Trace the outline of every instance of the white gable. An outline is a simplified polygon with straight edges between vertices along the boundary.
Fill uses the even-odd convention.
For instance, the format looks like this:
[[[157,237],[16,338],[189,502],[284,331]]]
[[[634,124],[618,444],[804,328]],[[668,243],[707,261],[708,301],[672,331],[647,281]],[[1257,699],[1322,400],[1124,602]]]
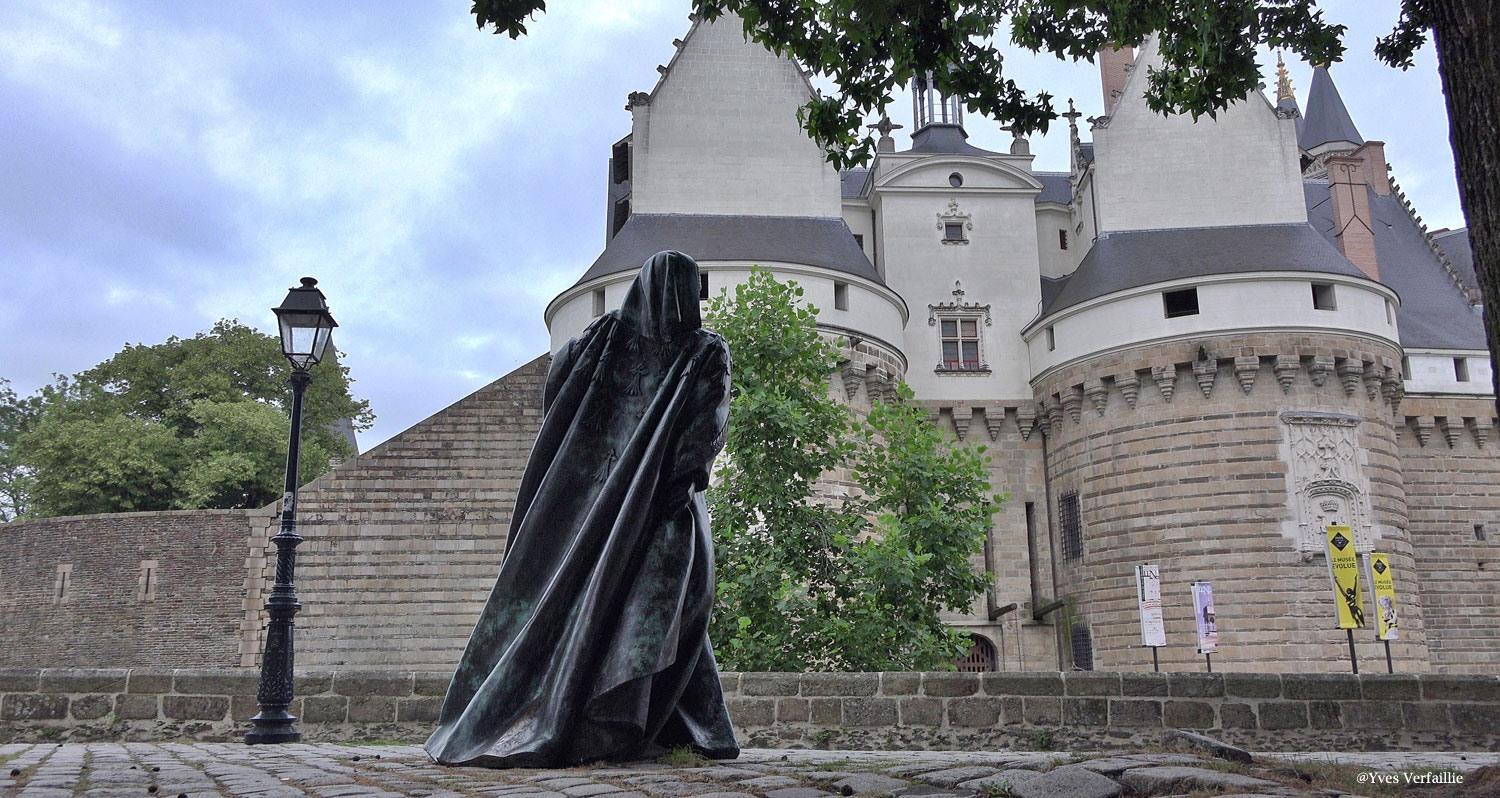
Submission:
[[[1219,112],[1214,120],[1205,115],[1195,123],[1189,115],[1163,116],[1149,109],[1144,100],[1148,69],[1162,64],[1154,41],[1145,43],[1107,127],[1094,130],[1095,173],[1100,233],[1127,230],[1306,222],[1306,217],[1295,125],[1291,119],[1279,119],[1270,104],[1257,92]]]
[[[841,208],[839,177],[800,126],[796,112],[811,97],[811,89],[796,64],[746,40],[738,17],[725,16],[715,22],[696,22],[646,104],[635,103],[632,142],[632,209],[634,213],[691,213],[839,217]]]

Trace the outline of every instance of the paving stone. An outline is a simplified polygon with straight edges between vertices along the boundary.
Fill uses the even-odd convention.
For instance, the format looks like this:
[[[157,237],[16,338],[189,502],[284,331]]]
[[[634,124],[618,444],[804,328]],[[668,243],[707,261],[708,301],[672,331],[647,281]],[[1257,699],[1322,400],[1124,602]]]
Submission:
[[[1128,770],[1120,776],[1121,782],[1137,792],[1149,795],[1160,795],[1175,792],[1191,792],[1197,790],[1256,790],[1280,787],[1276,782],[1244,775],[1201,768],[1176,766],[1157,766]]]
[[[1112,779],[1079,766],[1063,766],[1024,781],[1010,788],[1011,794],[1017,798],[1116,798],[1124,792],[1123,787]]]
[[[601,783],[589,783],[561,789],[563,793],[574,798],[587,798],[593,796],[624,792],[622,789],[613,785]]]
[[[787,787],[769,790],[764,793],[765,798],[823,798],[834,795],[833,793],[810,787]]]
[[[777,788],[801,786],[802,782],[796,779],[781,775],[763,775],[739,780],[739,784],[749,787],[764,789],[773,789]]]
[[[982,766],[972,766],[968,767],[952,768],[916,775],[915,779],[922,782],[942,787],[953,787],[962,782],[988,776],[998,772],[997,768]]]
[[[1136,754],[1108,756],[1081,762],[1076,765],[1112,778],[1132,768],[1161,765],[1192,765],[1202,761],[1195,756],[1176,754]]]
[[[1018,769],[1004,769],[995,774],[959,783],[960,788],[982,792],[991,789],[1006,791],[1040,775],[1037,771]]]
[[[851,791],[851,794],[863,795],[889,796],[896,790],[911,785],[905,780],[874,773],[855,773],[834,782],[831,786],[840,792]]]

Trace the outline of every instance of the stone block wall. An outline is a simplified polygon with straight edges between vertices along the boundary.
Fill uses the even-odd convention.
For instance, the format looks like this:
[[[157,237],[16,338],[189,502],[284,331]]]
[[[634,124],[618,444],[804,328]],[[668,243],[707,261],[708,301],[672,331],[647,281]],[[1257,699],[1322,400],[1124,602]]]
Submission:
[[[1423,605],[1433,669],[1454,672],[1494,672],[1500,668],[1500,455],[1495,438],[1495,405],[1491,397],[1443,397],[1408,395],[1398,411],[1400,455],[1410,522],[1409,532],[1416,555],[1416,579],[1397,584],[1398,591],[1417,595]]]
[[[1166,728],[1192,729],[1256,750],[1493,750],[1500,742],[1500,678],[1489,676],[1298,674],[1143,674],[1038,672],[981,674],[943,673],[721,673],[721,680],[741,747],[810,747],[867,750],[926,749],[982,750],[1019,749],[1099,750],[1157,744]],[[0,741],[240,739],[255,712],[256,670],[146,669],[124,670],[0,669]],[[313,670],[299,673],[293,712],[307,741],[392,739],[420,743],[432,730],[449,677],[442,672]]]
[[[298,548],[297,586],[304,608],[297,618],[298,662],[309,667],[349,666],[406,669],[445,669],[456,663],[499,571],[516,491],[542,417],[541,400],[550,357],[543,355],[307,485],[299,494],[299,530],[306,541]],[[270,586],[275,552],[268,539],[276,528],[269,524],[262,530],[260,557],[245,580],[239,665],[257,664],[265,626],[264,597]]]
[[[252,529],[265,525],[269,514],[259,511],[204,511],[150,512],[41,519],[0,525],[0,634],[0,667],[65,665],[79,667],[234,666],[240,662],[238,639]]]
[[[1091,630],[1096,669],[1150,670],[1151,653],[1141,646],[1133,570],[1140,563],[1159,563],[1168,647],[1159,651],[1166,670],[1200,669],[1189,582],[1213,581],[1220,639],[1215,667],[1235,671],[1340,671],[1348,668],[1344,634],[1334,628],[1333,597],[1319,530],[1325,507],[1354,526],[1357,549],[1389,551],[1399,579],[1415,573],[1392,411],[1399,386],[1400,355],[1387,344],[1349,335],[1264,333],[1214,336],[1130,348],[1059,369],[1037,381],[1038,422],[1047,438],[1053,507],[1067,493],[1077,491],[1082,519],[1082,557],[1056,553],[1062,591],[1075,599],[1074,619]],[[1422,601],[1410,591],[1402,610],[1401,639],[1391,645],[1400,671],[1429,668]],[[1351,482],[1357,495],[1306,500],[1297,485]],[[1367,668],[1384,654],[1371,629],[1355,634]]]

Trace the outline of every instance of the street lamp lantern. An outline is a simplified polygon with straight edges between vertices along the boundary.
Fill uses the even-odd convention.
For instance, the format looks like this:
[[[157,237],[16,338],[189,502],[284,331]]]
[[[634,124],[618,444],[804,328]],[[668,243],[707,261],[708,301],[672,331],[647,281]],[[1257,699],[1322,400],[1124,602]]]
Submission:
[[[294,696],[293,619],[301,607],[294,588],[295,550],[303,539],[298,533],[296,515],[300,437],[304,396],[311,379],[310,368],[322,358],[336,323],[314,278],[303,277],[300,286],[290,289],[284,302],[272,311],[277,315],[283,352],[293,368],[288,381],[292,390],[290,437],[279,532],[271,539],[277,549],[274,585],[264,606],[268,617],[257,695],[259,710],[245,739],[250,744],[299,742],[296,717],[289,712]]]
[[[338,326],[330,313],[323,294],[316,286],[318,281],[311,277],[302,277],[300,286],[290,289],[282,304],[273,309],[278,319],[283,353],[295,369],[306,370],[320,361],[331,336],[332,329]]]

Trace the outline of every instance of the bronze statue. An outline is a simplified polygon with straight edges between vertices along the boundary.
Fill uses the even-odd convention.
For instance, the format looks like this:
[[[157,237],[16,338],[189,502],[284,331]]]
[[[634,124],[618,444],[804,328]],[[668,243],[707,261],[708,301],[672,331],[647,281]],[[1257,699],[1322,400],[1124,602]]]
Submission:
[[[620,309],[603,315],[556,354],[546,383],[542,426],[520,484],[501,571],[447,692],[437,728],[424,747],[437,763],[509,767],[555,767],[595,761],[640,758],[658,747],[688,746],[713,759],[739,755],[707,634],[714,593],[713,552],[703,494],[713,459],[724,444],[729,404],[729,351],[722,337],[701,328],[698,265],[680,252],[661,252],[644,264]]]

